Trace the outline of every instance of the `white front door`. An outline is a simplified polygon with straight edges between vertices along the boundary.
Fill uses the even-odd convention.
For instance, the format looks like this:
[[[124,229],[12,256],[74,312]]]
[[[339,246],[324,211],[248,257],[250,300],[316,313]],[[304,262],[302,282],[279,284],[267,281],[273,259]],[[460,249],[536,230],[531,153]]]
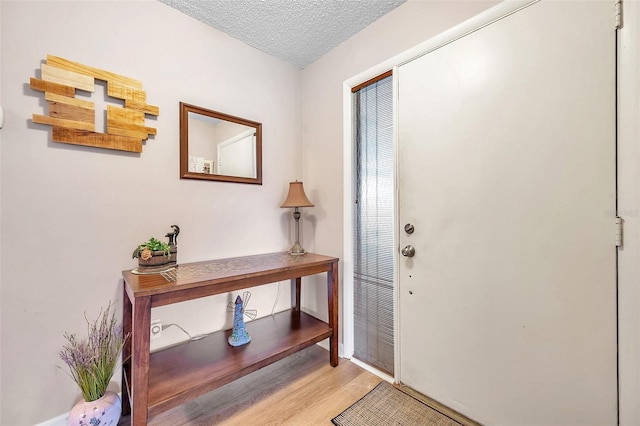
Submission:
[[[497,425],[613,425],[617,423],[615,188],[615,37],[612,1],[541,1],[399,67],[398,84],[399,249],[411,244],[415,249],[414,257],[399,256],[399,322],[400,381],[483,423]],[[405,223],[413,225],[414,233],[404,232]]]

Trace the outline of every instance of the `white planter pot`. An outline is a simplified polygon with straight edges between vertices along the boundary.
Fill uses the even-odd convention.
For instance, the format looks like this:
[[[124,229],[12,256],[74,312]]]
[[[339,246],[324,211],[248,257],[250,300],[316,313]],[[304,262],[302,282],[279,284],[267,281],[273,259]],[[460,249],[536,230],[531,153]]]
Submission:
[[[117,393],[111,391],[107,391],[104,396],[94,401],[87,402],[83,400],[79,401],[71,410],[67,419],[67,426],[117,426],[121,413],[121,400]]]

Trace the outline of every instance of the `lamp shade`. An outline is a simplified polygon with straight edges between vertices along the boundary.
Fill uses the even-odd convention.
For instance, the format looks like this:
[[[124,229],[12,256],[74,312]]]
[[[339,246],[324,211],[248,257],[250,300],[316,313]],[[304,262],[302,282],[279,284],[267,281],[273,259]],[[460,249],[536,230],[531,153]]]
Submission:
[[[314,207],[314,205],[307,197],[304,191],[303,184],[304,183],[296,181],[297,182],[290,182],[289,192],[285,201],[281,206],[281,208],[308,207]]]

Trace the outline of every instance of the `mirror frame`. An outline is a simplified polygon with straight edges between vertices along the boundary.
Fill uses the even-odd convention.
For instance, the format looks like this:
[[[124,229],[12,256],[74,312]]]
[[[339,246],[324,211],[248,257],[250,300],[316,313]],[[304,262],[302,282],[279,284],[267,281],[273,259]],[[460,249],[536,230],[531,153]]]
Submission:
[[[187,179],[208,180],[262,185],[262,124],[257,122],[211,110],[182,102],[180,102],[180,179]],[[212,174],[189,172],[188,167],[189,156],[188,131],[188,113],[190,112],[255,128],[256,130],[256,178],[252,178]]]

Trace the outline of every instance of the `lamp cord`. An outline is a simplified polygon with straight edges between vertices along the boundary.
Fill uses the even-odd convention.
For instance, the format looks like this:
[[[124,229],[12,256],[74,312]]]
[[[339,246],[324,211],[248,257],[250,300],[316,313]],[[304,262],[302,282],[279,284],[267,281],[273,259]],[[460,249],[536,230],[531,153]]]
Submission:
[[[193,336],[186,330],[177,323],[171,323],[169,324],[163,324],[162,329],[163,331],[168,328],[172,326],[176,327],[186,334],[191,341],[196,341],[204,338],[218,332],[219,331],[214,331],[209,333],[201,334]],[[277,285],[277,293],[272,307],[271,316],[274,316],[275,309],[278,301],[280,293],[280,282]]]
[[[163,331],[168,328],[172,326],[174,326],[178,328],[188,336],[191,341],[194,341],[199,340],[215,333],[216,333],[216,331],[199,335],[193,336],[182,327],[179,324],[173,323],[170,324],[162,325],[162,329]]]
[[[275,298],[271,313],[271,316],[275,316],[274,315],[275,308],[279,298],[280,290],[280,284],[278,281],[277,286],[277,291],[276,298]]]

